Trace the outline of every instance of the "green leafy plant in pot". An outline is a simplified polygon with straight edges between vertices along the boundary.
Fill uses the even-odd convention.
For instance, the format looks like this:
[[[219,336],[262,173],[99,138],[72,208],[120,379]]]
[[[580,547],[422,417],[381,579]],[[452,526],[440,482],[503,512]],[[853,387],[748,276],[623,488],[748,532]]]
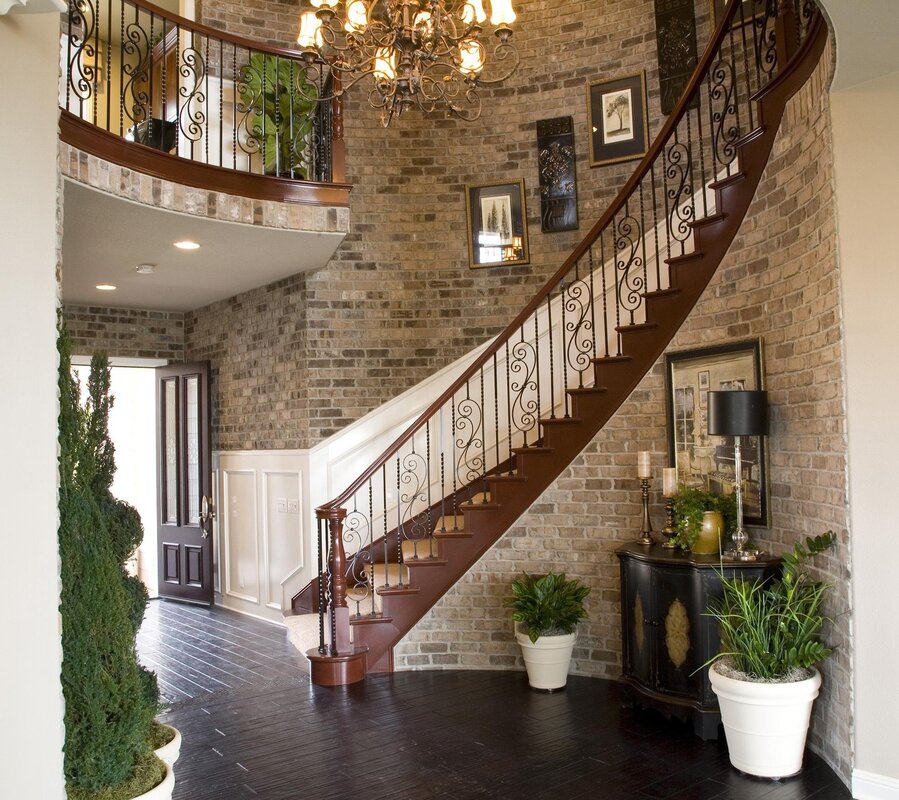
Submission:
[[[746,581],[736,577],[721,576],[723,595],[708,611],[720,623],[721,651],[710,661],[709,678],[719,701],[732,764],[743,772],[761,777],[782,778],[800,771],[811,709],[822,680],[815,666],[831,655],[831,651],[820,636],[826,619],[821,612],[829,584],[813,579],[807,572],[807,560],[835,546],[836,538],[832,530],[820,536],[809,538],[783,557],[782,577],[768,584]]]
[[[551,573],[540,576],[524,574],[512,583],[512,597],[505,602],[513,610],[512,619],[522,627],[515,634],[520,645],[531,687],[542,691],[551,691],[565,687],[575,639],[576,626],[587,614],[584,602],[591,589],[576,579],[568,580],[565,573]]]
[[[241,69],[238,90],[242,101],[237,110],[247,114],[246,129],[249,143],[263,153],[265,174],[288,176],[304,179],[308,177],[308,165],[305,158],[305,153],[314,124],[314,111],[318,102],[318,91],[316,86],[307,80],[303,64],[257,51]]]
[[[719,512],[723,519],[722,537],[735,530],[737,521],[736,500],[734,495],[721,495],[701,489],[681,486],[672,499],[675,535],[669,540],[669,544],[688,550],[696,548],[696,552],[719,552],[717,547],[696,547],[701,533],[706,512]]]

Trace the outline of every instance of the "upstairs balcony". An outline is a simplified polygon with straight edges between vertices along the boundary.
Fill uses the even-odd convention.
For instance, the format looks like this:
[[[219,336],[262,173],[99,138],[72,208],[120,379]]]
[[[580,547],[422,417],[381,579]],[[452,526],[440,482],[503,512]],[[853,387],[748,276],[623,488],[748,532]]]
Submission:
[[[63,301],[67,303],[188,310],[300,272],[323,267],[347,233],[350,186],[345,181],[342,108],[333,91],[327,69],[319,69],[311,81],[299,52],[253,42],[180,17],[168,9],[138,0],[70,0],[60,28],[60,133],[67,213],[63,245]],[[175,237],[200,237],[219,244],[215,251],[204,250],[193,263],[189,291],[168,260]],[[137,284],[134,267],[149,261],[158,265],[157,274]],[[116,284],[120,291],[103,296],[96,291],[96,284]],[[190,201],[174,204],[164,199],[187,195]]]

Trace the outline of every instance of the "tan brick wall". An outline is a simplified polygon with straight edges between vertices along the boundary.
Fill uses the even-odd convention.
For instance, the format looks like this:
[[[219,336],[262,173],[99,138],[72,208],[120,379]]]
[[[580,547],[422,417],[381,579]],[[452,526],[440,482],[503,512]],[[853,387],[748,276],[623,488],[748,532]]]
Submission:
[[[830,636],[838,650],[824,666],[825,683],[814,713],[810,743],[847,781],[851,768],[850,602],[845,470],[846,453],[839,285],[836,257],[828,98],[825,90],[832,64],[828,55],[807,87],[792,101],[750,213],[729,255],[669,350],[679,350],[754,337],[763,339],[766,384],[771,402],[770,468],[771,528],[753,530],[756,540],[780,553],[800,538],[833,528],[841,538],[837,553],[821,561],[820,576],[834,584],[826,612],[835,622]],[[663,360],[659,361],[606,427],[492,550],[451,590],[396,649],[399,668],[522,668],[508,609],[502,607],[512,579],[522,571],[565,570],[594,588],[588,600],[589,620],[580,625],[574,663],[577,673],[615,679],[620,673],[619,575],[615,547],[636,537],[640,519],[640,494],[635,476],[636,450],[652,450],[656,467],[667,465]],[[662,528],[658,480],[654,500],[656,531]]]
[[[113,357],[166,359],[174,361],[184,360],[184,314],[180,312],[156,311],[67,304],[63,306],[63,316],[72,340],[74,354],[88,355],[99,350]]]

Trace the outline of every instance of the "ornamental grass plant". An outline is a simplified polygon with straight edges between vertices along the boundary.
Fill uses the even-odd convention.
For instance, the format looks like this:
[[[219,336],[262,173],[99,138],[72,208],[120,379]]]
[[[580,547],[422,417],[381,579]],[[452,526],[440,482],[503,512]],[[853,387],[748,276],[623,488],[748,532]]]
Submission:
[[[797,543],[792,551],[783,556],[783,576],[769,584],[721,575],[723,596],[708,612],[720,625],[721,651],[705,665],[721,661],[750,680],[763,681],[792,681],[805,679],[813,666],[829,657],[832,651],[822,640],[821,633],[826,619],[821,612],[829,585],[811,578],[807,571],[808,559],[833,547],[836,541],[835,533],[829,531],[820,536],[808,538],[805,543]]]
[[[524,574],[512,582],[512,595],[505,604],[513,609],[512,619],[525,625],[527,634],[532,643],[540,637],[573,633],[579,621],[586,616],[584,600],[591,590],[576,579],[568,580],[564,572],[539,576]]]

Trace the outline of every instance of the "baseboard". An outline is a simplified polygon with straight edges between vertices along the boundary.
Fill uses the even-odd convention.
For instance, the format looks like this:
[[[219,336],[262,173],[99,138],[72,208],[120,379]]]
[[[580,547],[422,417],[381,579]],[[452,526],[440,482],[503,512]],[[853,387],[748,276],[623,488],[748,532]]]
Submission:
[[[858,800],[899,800],[899,779],[855,769],[852,774],[852,796]]]

